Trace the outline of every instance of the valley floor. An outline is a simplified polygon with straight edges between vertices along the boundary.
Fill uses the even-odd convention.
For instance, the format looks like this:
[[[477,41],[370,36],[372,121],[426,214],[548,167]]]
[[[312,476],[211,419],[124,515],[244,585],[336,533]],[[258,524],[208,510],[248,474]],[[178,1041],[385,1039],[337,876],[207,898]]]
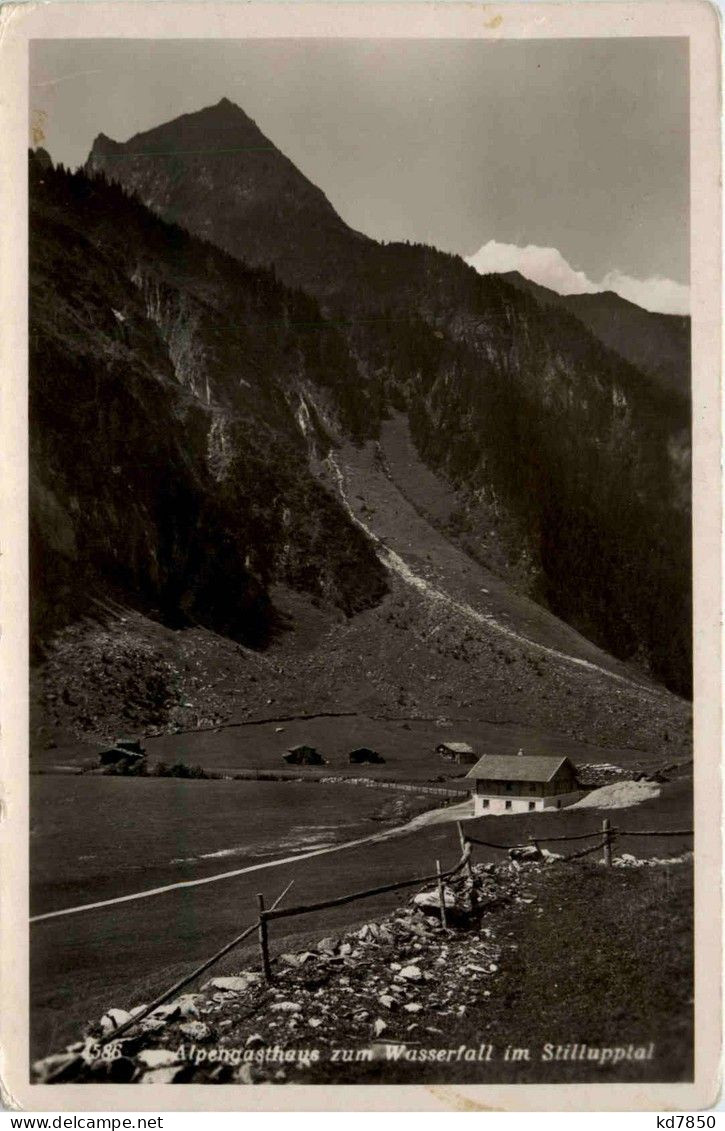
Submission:
[[[118,1058],[85,1064],[74,1059],[84,1042],[73,1043],[71,1053],[37,1066],[39,1073],[60,1072],[58,1080],[178,1083],[473,1083],[678,1081],[692,1079],[692,868],[686,863],[637,868],[612,868],[581,862],[517,865],[507,862],[474,867],[476,906],[470,909],[470,885],[457,880],[448,887],[461,911],[443,928],[434,912],[407,903],[356,930],[335,931],[284,951],[275,947],[274,980],[267,985],[258,973],[238,964],[231,978],[213,976],[196,992],[187,991],[117,1042]],[[88,1030],[91,1038],[101,1032],[97,1020]]]
[[[63,917],[44,919],[31,924],[31,994],[34,1055],[44,1055],[73,1037],[86,1020],[99,1016],[111,1005],[129,1008],[147,1001],[210,955],[254,919],[258,890],[270,901],[293,880],[295,903],[314,902],[433,871],[436,858],[450,868],[460,854],[455,828],[449,823],[414,823],[391,841],[379,825],[369,842],[295,860],[281,846],[289,840],[292,817],[274,833],[260,803],[265,791],[288,790],[287,807],[297,805],[296,824],[305,819],[295,791],[308,790],[307,822],[323,823],[319,813],[313,818],[316,789],[323,803],[326,788],[310,784],[191,782],[113,778],[51,777],[38,779],[46,789],[47,807],[52,807],[51,785],[75,790],[76,826],[68,848],[43,846],[42,807],[36,806],[39,842],[36,849],[44,865],[34,874],[36,913],[89,902],[151,886],[151,879],[203,879],[229,869],[228,878],[198,886],[177,886],[153,898],[102,907]],[[690,783],[684,780],[663,786],[661,795],[631,810],[603,814],[589,808],[465,821],[469,834],[498,843],[526,843],[531,836],[574,835],[599,829],[604,814],[622,828],[684,829],[692,826]],[[340,931],[390,911],[400,900],[396,892],[276,924],[272,940],[275,953],[305,939]],[[145,846],[138,833],[145,819],[138,787],[186,789],[185,817],[166,829],[151,818]],[[616,850],[669,858],[691,849],[691,837],[642,839],[622,837]],[[115,800],[115,814],[129,813],[129,820],[116,817],[106,843],[98,833],[105,820],[97,801],[85,808],[84,787],[100,787]],[[248,945],[222,959],[216,973],[233,972],[256,958],[254,946]],[[271,855],[255,860],[253,817]],[[362,803],[371,805],[377,791],[347,786]],[[477,861],[499,861],[500,851],[477,847]],[[364,829],[364,811],[357,808],[348,828]],[[251,786],[257,786],[251,808],[242,800]],[[220,853],[237,845],[239,854],[230,859]],[[157,799],[154,810],[161,816],[164,808]],[[239,871],[254,862],[254,871]]]

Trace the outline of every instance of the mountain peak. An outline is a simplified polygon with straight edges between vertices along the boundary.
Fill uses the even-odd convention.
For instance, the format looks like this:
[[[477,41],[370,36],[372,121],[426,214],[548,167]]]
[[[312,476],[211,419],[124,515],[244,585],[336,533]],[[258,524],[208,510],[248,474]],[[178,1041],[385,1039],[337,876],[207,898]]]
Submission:
[[[110,157],[118,153],[122,149],[122,145],[102,132],[96,136],[93,142],[88,162],[89,165],[93,165],[101,161],[106,157]]]
[[[321,191],[268,139],[256,123],[226,96],[218,102],[145,131],[120,144],[99,135],[85,166],[90,173],[101,171],[119,182],[170,221],[181,222],[193,233],[217,243],[227,251],[253,265],[266,266],[275,261],[282,278],[295,285],[307,278],[311,262],[318,272],[322,253],[333,261],[349,254],[350,240],[356,243],[364,238],[348,228]],[[284,263],[279,263],[279,247],[285,248]]]

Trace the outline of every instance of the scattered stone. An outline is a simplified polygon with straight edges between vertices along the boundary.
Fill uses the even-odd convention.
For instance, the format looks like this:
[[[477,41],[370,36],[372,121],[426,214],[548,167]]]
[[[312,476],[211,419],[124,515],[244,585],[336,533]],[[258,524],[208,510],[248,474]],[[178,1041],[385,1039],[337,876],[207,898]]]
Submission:
[[[379,1036],[386,1031],[388,1027],[385,1021],[379,1018],[374,1021],[373,1027],[375,1036]]]
[[[542,854],[540,849],[535,845],[529,845],[527,846],[516,846],[509,849],[508,854],[510,860],[520,862],[530,862],[540,860]]]
[[[153,1084],[168,1084],[173,1083],[180,1070],[181,1066],[178,1065],[174,1066],[165,1066],[153,1069],[144,1073],[141,1077],[139,1082],[146,1085]]]
[[[280,955],[280,961],[284,962],[286,965],[297,968],[305,964],[310,959],[314,958],[315,956],[312,952],[306,951],[307,952],[295,953],[288,953]]]
[[[408,981],[416,981],[421,980],[422,974],[418,966],[410,965],[400,969],[400,977]]]
[[[100,1022],[102,1034],[107,1035],[113,1032],[124,1024],[132,1020],[132,1013],[122,1009],[112,1008],[103,1015]]]
[[[186,1036],[196,1041],[201,1041],[205,1040],[211,1035],[211,1031],[206,1023],[198,1020],[191,1020],[179,1026],[180,1031]]]
[[[238,992],[244,992],[261,981],[261,974],[254,972],[246,972],[237,976],[225,977],[218,977],[213,979],[207,984],[216,989],[224,991]]]
[[[441,903],[439,893],[437,889],[431,889],[431,890],[418,893],[414,898],[414,903],[419,907],[425,909],[433,909],[440,910]],[[444,890],[444,903],[447,908],[454,908],[457,902],[454,893],[447,886]]]
[[[58,1054],[53,1054],[34,1063],[32,1068],[34,1076],[41,1082],[45,1082],[51,1077],[57,1077],[62,1078],[63,1072],[76,1063],[77,1056],[68,1052]]]
[[[293,1013],[302,1012],[302,1004],[287,1001],[274,1002],[270,1007],[271,1011]]]
[[[423,1007],[420,1003],[407,1003],[402,1006],[404,1010],[410,1013],[416,1013],[420,1011]]]
[[[197,1017],[199,1012],[199,1005],[205,1000],[203,994],[187,994],[181,996],[172,1004],[178,1007],[180,1016],[184,1018],[188,1018]]]
[[[150,1033],[157,1032],[165,1027],[166,1023],[165,1019],[149,1016],[141,1021],[138,1026],[138,1027],[142,1033]]]
[[[159,1049],[145,1049],[140,1051],[137,1055],[139,1062],[149,1068],[159,1068],[174,1065],[178,1066],[177,1051],[173,1049],[157,1048]]]

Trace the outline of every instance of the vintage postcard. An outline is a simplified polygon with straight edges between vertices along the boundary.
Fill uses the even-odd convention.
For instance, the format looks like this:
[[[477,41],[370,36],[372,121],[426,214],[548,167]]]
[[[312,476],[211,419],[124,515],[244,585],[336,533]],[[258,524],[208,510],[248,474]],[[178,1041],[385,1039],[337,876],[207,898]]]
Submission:
[[[3,347],[2,743],[4,823],[2,1074],[6,1105],[30,1110],[257,1109],[703,1109],[717,1100],[720,1056],[720,366],[719,29],[715,9],[702,3],[423,4],[51,4],[2,7]]]

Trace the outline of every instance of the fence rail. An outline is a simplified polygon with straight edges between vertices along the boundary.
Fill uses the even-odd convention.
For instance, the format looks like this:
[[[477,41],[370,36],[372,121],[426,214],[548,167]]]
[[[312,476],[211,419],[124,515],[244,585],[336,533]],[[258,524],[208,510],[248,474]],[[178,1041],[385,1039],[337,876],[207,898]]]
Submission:
[[[463,868],[468,867],[470,872],[470,846],[464,846],[460,860],[450,869],[443,872],[437,859],[435,872],[425,876],[418,876],[365,890],[346,894],[323,901],[286,908],[275,908],[265,909],[263,893],[257,894],[258,908],[258,933],[261,963],[265,978],[268,982],[272,980],[272,961],[270,957],[269,938],[269,923],[286,918],[312,913],[391,892],[435,882],[439,893],[441,924],[446,927],[445,881],[459,873]]]
[[[301,905],[295,907],[264,911],[264,917],[267,921],[271,921],[314,912],[344,905],[348,903],[405,888],[450,878],[461,870],[465,860],[461,859],[455,867],[440,874],[436,872],[426,876],[416,877],[369,889],[340,896],[313,904]]]
[[[669,829],[655,830],[624,830],[612,825],[608,818],[603,818],[601,829],[596,829],[591,832],[558,836],[530,836],[529,845],[538,848],[540,843],[562,843],[585,840],[600,837],[600,843],[560,858],[564,861],[579,859],[601,849],[603,853],[602,862],[609,867],[612,863],[612,846],[618,837],[654,836],[663,838],[672,837],[694,836],[694,829],[676,830]],[[470,845],[477,845],[504,851],[525,847],[520,844],[503,845],[464,834],[461,823],[457,822],[461,846]]]
[[[617,830],[620,836],[694,836],[694,829],[686,830],[642,830],[638,831],[626,830]]]
[[[435,872],[402,880],[312,903],[285,908],[279,906],[295,881],[290,882],[269,908],[265,908],[264,897],[260,892],[257,897],[257,917],[240,933],[192,971],[176,982],[117,1029],[101,1038],[101,1044],[116,1039],[127,1030],[131,1029],[206,971],[256,930],[258,935],[262,971],[267,982],[273,981],[272,967],[276,960],[270,956],[269,926],[272,922],[332,908],[391,892],[431,883],[437,884],[441,924],[447,927],[447,916],[445,883],[464,870],[470,883],[471,905],[475,911],[477,900],[472,863],[472,846],[482,846],[506,852],[527,847],[520,842],[513,844],[491,842],[466,834],[460,821],[456,823],[461,853],[458,862],[450,869],[442,871],[439,859],[435,861]],[[587,833],[553,836],[530,836],[528,847],[538,848],[540,843],[559,843],[597,839],[597,843],[558,859],[563,862],[579,859],[601,850],[603,864],[612,866],[612,846],[617,837],[632,836],[682,837],[694,835],[694,830],[622,830],[611,825],[609,818],[604,818],[601,827]]]

